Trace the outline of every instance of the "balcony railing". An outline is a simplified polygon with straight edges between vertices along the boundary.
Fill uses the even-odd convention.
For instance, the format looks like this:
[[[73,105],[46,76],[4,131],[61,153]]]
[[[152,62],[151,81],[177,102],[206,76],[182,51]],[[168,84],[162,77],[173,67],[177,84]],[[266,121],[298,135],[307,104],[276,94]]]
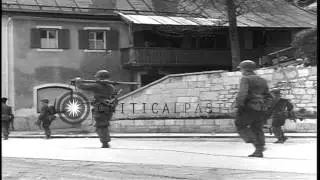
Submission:
[[[231,66],[231,55],[230,51],[219,51],[203,49],[188,49],[166,48],[158,48],[142,47],[144,48],[136,47],[131,48],[125,48],[121,49],[121,60],[124,65],[132,67],[147,66]]]

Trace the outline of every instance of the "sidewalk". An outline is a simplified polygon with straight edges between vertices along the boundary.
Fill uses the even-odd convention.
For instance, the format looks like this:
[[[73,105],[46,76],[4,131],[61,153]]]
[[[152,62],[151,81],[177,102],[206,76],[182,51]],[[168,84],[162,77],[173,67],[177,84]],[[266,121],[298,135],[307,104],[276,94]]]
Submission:
[[[111,133],[111,138],[239,138],[238,133]],[[52,129],[52,137],[55,138],[96,138],[98,137],[96,133],[92,133],[84,132],[78,129]],[[9,136],[11,138],[44,138],[44,131],[12,131]],[[286,133],[286,136],[293,138],[316,138],[318,133]],[[274,136],[268,133],[264,133],[267,138],[273,138]]]

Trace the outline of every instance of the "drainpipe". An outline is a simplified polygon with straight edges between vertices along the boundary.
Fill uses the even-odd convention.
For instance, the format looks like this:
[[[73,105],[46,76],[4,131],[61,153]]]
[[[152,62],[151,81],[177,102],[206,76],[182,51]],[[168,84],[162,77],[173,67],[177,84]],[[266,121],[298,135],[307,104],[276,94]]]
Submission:
[[[7,84],[6,93],[8,97],[10,103],[11,100],[11,105],[15,104],[14,103],[14,99],[10,98],[12,97],[9,98],[9,87],[11,86],[10,83],[10,75],[9,68],[11,59],[13,54],[11,54],[12,49],[10,48],[13,48],[12,43],[14,43],[10,41],[12,41],[12,35],[10,34],[12,29],[12,17],[9,16],[8,19],[6,27],[7,25],[7,62],[6,66],[7,80]],[[14,107],[12,107],[13,112],[14,111]],[[13,83],[12,81],[11,83]]]
[[[6,79],[7,77],[6,83],[7,81],[6,87],[7,85],[6,90],[6,94],[7,98],[9,95],[9,60],[10,56],[9,49],[10,45],[9,40],[9,24],[12,20],[12,18],[10,17],[8,17],[8,20],[6,25],[7,29],[7,54],[6,69],[6,74],[7,72]]]

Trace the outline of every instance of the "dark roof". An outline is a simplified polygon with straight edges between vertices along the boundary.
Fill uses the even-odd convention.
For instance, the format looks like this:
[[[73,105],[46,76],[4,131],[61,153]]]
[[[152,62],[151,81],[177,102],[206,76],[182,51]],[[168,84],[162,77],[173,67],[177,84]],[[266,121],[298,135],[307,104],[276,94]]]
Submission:
[[[47,12],[51,12],[79,14],[111,14],[115,15],[119,12],[126,14],[152,15],[161,16],[170,16],[193,17],[202,18],[225,19],[226,15],[224,1],[226,0],[215,0],[211,1],[205,0],[2,0],[2,10],[6,11]],[[245,13],[237,17],[239,24],[243,26],[258,27],[312,27],[316,26],[317,18],[315,14],[290,4],[282,0],[249,0],[244,4],[240,4]]]

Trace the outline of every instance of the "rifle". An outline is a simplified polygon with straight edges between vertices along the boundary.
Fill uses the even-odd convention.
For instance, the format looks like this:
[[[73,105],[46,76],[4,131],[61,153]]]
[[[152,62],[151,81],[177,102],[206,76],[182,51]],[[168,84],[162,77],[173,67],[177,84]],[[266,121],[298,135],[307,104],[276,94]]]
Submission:
[[[293,111],[290,113],[288,115],[289,118],[295,120],[295,122],[298,118],[300,121],[304,121],[303,120],[308,118],[313,119],[317,118],[317,112],[312,112],[305,110],[307,109],[302,108],[297,111]]]
[[[117,96],[120,94],[123,89],[121,89],[118,91],[114,94],[113,94],[111,99],[100,101],[96,101],[96,100],[92,102],[93,104],[98,103],[102,103],[103,105],[111,107],[113,112],[115,112],[116,107],[118,104],[118,100]]]
[[[103,80],[81,80],[81,82],[88,83],[101,83],[116,85],[138,85],[141,83],[131,82],[123,82],[119,81]],[[77,79],[78,79],[80,78],[76,78],[71,80],[71,85],[75,85]]]

